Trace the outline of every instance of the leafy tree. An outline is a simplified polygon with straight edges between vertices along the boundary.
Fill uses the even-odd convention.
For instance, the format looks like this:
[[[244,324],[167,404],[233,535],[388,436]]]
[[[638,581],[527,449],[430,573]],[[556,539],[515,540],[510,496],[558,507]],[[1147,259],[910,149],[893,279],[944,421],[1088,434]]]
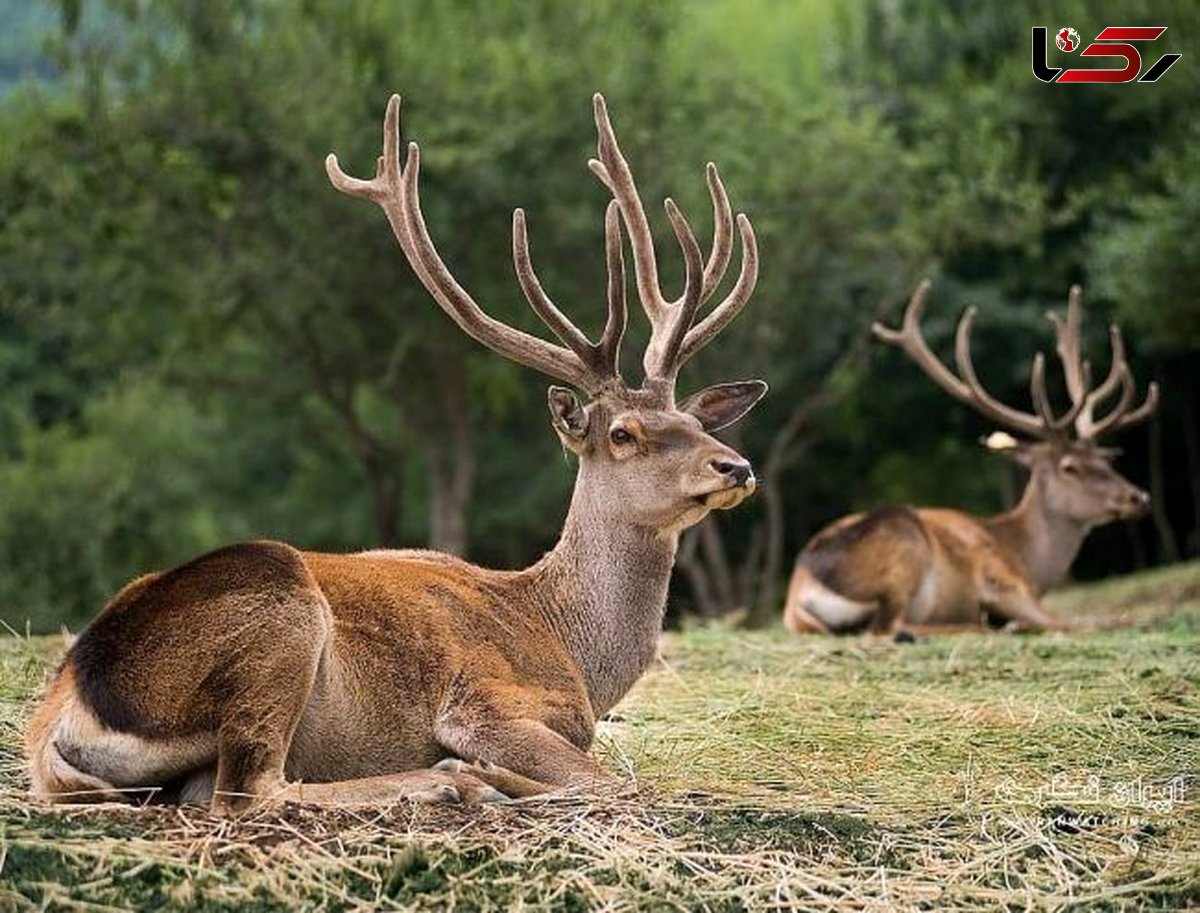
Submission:
[[[466,340],[414,280],[377,210],[332,191],[319,163],[332,147],[351,172],[371,172],[387,95],[404,91],[404,135],[422,142],[424,210],[445,261],[489,313],[539,333],[512,275],[509,229],[512,208],[526,208],[538,272],[554,300],[593,333],[603,316],[603,191],[584,167],[594,145],[588,97],[603,88],[652,217],[666,285],[683,280],[673,235],[651,203],[670,193],[708,237],[704,161],[717,160],[736,207],[752,215],[763,259],[758,290],[747,314],[685,370],[681,390],[740,375],[766,377],[773,392],[751,421],[730,431],[764,476],[762,496],[685,540],[680,602],[709,613],[745,606],[756,621],[773,619],[790,557],[818,527],[839,514],[889,501],[940,502],[980,511],[999,508],[1016,480],[972,444],[987,426],[948,401],[898,354],[868,344],[869,321],[895,314],[922,275],[936,279],[927,331],[944,353],[961,306],[981,305],[977,363],[989,386],[1016,402],[1026,395],[1029,357],[1049,340],[1043,316],[1077,280],[1088,287],[1089,346],[1104,350],[1103,315],[1128,323],[1135,373],[1162,379],[1166,401],[1148,440],[1130,434],[1127,471],[1151,480],[1159,510],[1153,527],[1105,530],[1082,555],[1083,574],[1195,552],[1200,489],[1193,381],[1200,349],[1193,298],[1197,83],[1189,54],[1155,86],[1047,87],[1029,75],[1029,30],[1045,13],[1032,3],[980,8],[918,0],[845,5],[777,0],[593,4],[294,0],[251,5],[224,0],[66,0],[11,8],[0,56],[0,594],[5,618],[81,619],[127,577],[234,538],[271,535],[322,549],[421,541],[507,567],[526,563],[554,541],[573,474],[545,426],[542,380]],[[1161,52],[1200,29],[1200,13],[1146,3],[1099,9],[1074,1],[1056,12],[1085,32],[1121,18],[1168,22]],[[636,307],[627,353],[646,337]]]

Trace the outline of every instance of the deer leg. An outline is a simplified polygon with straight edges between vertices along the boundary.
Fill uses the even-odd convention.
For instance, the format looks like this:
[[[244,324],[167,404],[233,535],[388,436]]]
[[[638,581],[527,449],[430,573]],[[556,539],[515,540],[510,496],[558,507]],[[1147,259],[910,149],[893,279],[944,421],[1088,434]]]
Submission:
[[[822,621],[812,614],[799,601],[789,601],[785,607],[783,622],[788,631],[796,635],[811,633],[828,635],[832,633],[831,629]]]
[[[322,806],[386,806],[403,799],[412,802],[476,804],[501,801],[520,795],[516,790],[517,782],[496,778],[498,782],[515,787],[501,791],[492,778],[474,776],[472,766],[456,760],[456,767],[449,767],[443,762],[431,770],[415,770],[351,780],[320,783],[297,781],[280,783],[270,790],[253,796],[251,802],[285,802]],[[210,768],[193,774],[182,786],[179,798],[179,804],[211,804],[214,794],[214,770]],[[231,810],[228,803],[217,806],[217,811],[223,813]]]
[[[893,592],[885,592],[878,601],[879,609],[871,619],[867,630],[873,634],[893,635],[910,628],[904,617],[911,601],[906,599],[902,601]]]
[[[975,623],[948,622],[944,624],[931,623],[927,624],[915,624],[905,623],[898,626],[896,631],[897,635],[903,633],[914,638],[920,637],[962,634],[979,634],[986,630],[982,625]]]
[[[912,634],[914,626],[911,617],[915,608],[918,592],[926,575],[913,572],[898,575],[893,574],[887,579],[883,588],[877,597],[879,609],[871,620],[869,631],[875,634],[897,635],[903,632]]]
[[[985,608],[1008,620],[1005,630],[1016,631],[1068,630],[1069,625],[1044,610],[1035,596],[1018,591],[994,594],[987,602]]]
[[[317,783],[285,781],[284,768],[294,732],[307,703],[326,647],[324,635],[305,639],[311,649],[275,650],[266,659],[261,651],[241,669],[235,661],[229,681],[237,687],[219,726],[218,755],[211,806],[216,813],[237,813],[263,801],[286,801],[323,806],[386,805],[402,799],[420,802],[499,802],[508,797],[472,772],[422,769],[341,781]],[[269,698],[255,700],[251,695]]]
[[[271,697],[271,707],[263,707],[264,702],[241,701],[241,706],[223,721],[218,736],[218,756],[212,800],[212,811],[219,813],[235,813],[243,810],[263,797],[276,793],[285,786],[284,767],[293,731],[302,711],[311,679],[301,688],[288,689],[299,693],[282,695],[277,691]]]
[[[496,719],[451,711],[435,724],[435,734],[442,744],[461,758],[479,763],[478,768],[472,767],[470,773],[503,789],[507,786],[513,789],[512,795],[534,795],[563,787],[611,786],[620,782],[588,754],[540,721],[529,719]]]
[[[254,631],[214,678],[210,687],[221,695],[217,727],[217,758],[211,809],[220,813],[238,812],[253,804],[258,798],[275,792],[284,785],[284,766],[296,727],[307,703],[328,644],[331,619],[328,604],[319,592],[297,594],[277,624],[265,625]]]
[[[276,801],[287,801],[320,806],[383,806],[402,800],[417,802],[474,804],[505,801],[509,796],[490,785],[469,768],[463,772],[444,769],[423,769],[336,782],[322,783],[293,782],[284,784],[266,798]]]
[[[554,789],[552,785],[534,780],[486,761],[467,762],[457,758],[448,758],[434,765],[434,770],[466,774],[482,782],[507,797],[522,798],[543,794]]]

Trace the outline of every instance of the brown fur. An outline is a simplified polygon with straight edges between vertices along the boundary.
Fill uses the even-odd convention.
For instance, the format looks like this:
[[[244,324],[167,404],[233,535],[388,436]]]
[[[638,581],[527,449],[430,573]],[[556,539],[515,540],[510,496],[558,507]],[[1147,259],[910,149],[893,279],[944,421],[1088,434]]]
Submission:
[[[888,508],[874,513],[842,518],[815,535],[798,558],[784,610],[785,622],[794,633],[842,631],[864,628],[879,632],[1001,623],[1030,629],[1062,626],[1040,606],[1040,595],[1064,577],[1088,530],[1111,519],[1137,515],[1144,507],[1146,496],[1113,470],[1107,454],[1085,445],[1040,444],[1021,447],[1016,457],[1031,469],[1031,478],[1018,507],[987,520],[949,509]],[[854,624],[830,623],[833,618],[855,618]],[[858,615],[839,599],[860,607]]]
[[[28,724],[25,735],[25,748],[30,767],[31,779],[37,792],[62,796],[66,802],[74,794],[95,794],[100,791],[103,798],[116,798],[106,789],[110,784],[72,768],[58,753],[50,737],[59,719],[77,699],[74,669],[68,664],[64,664],[52,681],[34,715]]]
[[[1004,405],[984,390],[972,365],[970,341],[975,308],[965,310],[955,335],[956,374],[947,369],[923,338],[920,321],[932,286],[926,279],[910,298],[899,329],[876,323],[872,329],[877,338],[901,348],[946,393],[992,420],[1038,442],[1023,444],[1001,431],[988,437],[986,446],[1007,453],[1030,470],[1030,480],[1017,508],[988,520],[952,510],[896,508],[843,518],[816,535],[797,558],[784,609],[784,623],[796,634],[868,627],[876,631],[980,624],[983,619],[1031,629],[1062,626],[1040,606],[1039,596],[1064,578],[1088,531],[1098,524],[1143,513],[1150,498],[1112,469],[1112,452],[1095,444],[1102,435],[1147,420],[1158,404],[1158,387],[1150,383],[1144,403],[1133,409],[1135,390],[1119,329],[1111,327],[1112,359],[1107,379],[1095,388],[1080,348],[1081,288],[1071,288],[1066,318],[1050,313],[1071,405],[1062,415],[1054,412],[1047,393],[1044,357],[1034,359],[1030,383],[1034,413]],[[1118,400],[1101,419],[1095,415],[1097,406],[1117,395]]]
[[[675,378],[682,363],[708,342],[747,304],[757,278],[757,250],[749,220],[738,215],[743,270],[727,296],[695,324],[698,308],[714,293],[729,262],[735,220],[715,166],[707,167],[715,221],[713,249],[704,268],[696,245],[684,245],[687,278],[681,299],[667,302],[657,287],[653,242],[627,163],[618,148],[602,97],[593,99],[599,142],[593,169],[615,196],[607,210],[608,318],[600,340],[594,344],[551,303],[532,270],[521,211],[514,217],[514,264],[525,295],[563,347],[495,321],[454,281],[434,248],[417,205],[419,154],[414,143],[400,165],[399,96],[393,96],[385,114],[384,153],[370,182],[350,178],[330,155],[326,169],[336,188],[381,205],[416,276],[465,332],[501,354],[594,394],[585,406],[570,389],[552,387],[548,396],[553,425],[562,445],[580,458],[576,486],[559,544],[526,571],[491,571],[430,551],[399,551],[336,555],[302,552],[278,542],[233,545],[166,572],[142,578],[121,591],[73,644],[30,729],[27,747],[34,793],[54,800],[89,783],[96,797],[111,798],[120,790],[152,788],[186,801],[210,797],[215,807],[228,810],[268,797],[339,803],[377,802],[399,797],[486,799],[612,779],[588,754],[596,719],[624,695],[654,656],[679,532],[714,510],[732,508],[756,488],[748,462],[708,433],[738,420],[766,391],[761,380],[717,385],[675,406]],[[631,389],[620,377],[618,353],[627,318],[621,222],[631,237],[640,298],[652,326],[643,386]]]
[[[559,546],[524,571],[491,571],[446,555],[419,551],[378,551],[347,555],[302,552],[280,543],[258,542],[226,547],[169,571],[144,577],[120,592],[74,643],[30,727],[27,744],[35,793],[52,798],[90,788],[95,798],[113,798],[118,790],[154,788],[189,795],[209,781],[221,807],[237,807],[241,797],[273,796],[311,801],[363,802],[385,795],[485,795],[493,784],[527,794],[532,790],[611,779],[587,754],[597,718],[619,699],[653,658],[680,524],[694,522],[715,506],[732,506],[754,489],[710,468],[716,462],[744,463],[738,455],[703,432],[694,418],[665,406],[651,409],[609,396],[586,407],[586,432],[569,443],[580,455],[580,476]],[[613,444],[611,428],[631,428],[632,443]],[[450,758],[487,766],[431,769]]]

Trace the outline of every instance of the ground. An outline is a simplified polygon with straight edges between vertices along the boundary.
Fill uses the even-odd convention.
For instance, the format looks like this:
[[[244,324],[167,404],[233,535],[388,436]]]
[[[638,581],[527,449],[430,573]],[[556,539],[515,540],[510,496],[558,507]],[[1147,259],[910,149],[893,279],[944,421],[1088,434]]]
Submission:
[[[636,777],[640,794],[601,800],[579,796],[472,809],[401,806],[373,813],[326,813],[293,807],[237,821],[215,819],[199,808],[49,811],[27,803],[19,753],[19,731],[62,639],[8,637],[0,648],[0,910],[174,908],[214,910],[349,909],[817,909],[1177,909],[1200,905],[1200,562],[1063,592],[1051,601],[1057,611],[1088,623],[1089,631],[1039,636],[956,635],[905,645],[872,638],[790,640],[781,630],[747,633],[717,627],[667,635],[661,661],[602,726],[597,751],[609,765]]]

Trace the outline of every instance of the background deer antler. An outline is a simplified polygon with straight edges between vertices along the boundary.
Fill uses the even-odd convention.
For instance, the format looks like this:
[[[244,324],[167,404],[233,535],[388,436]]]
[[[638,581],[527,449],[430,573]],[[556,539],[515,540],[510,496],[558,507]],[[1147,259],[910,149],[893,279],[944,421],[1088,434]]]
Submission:
[[[708,162],[706,173],[714,214],[714,240],[708,259],[702,263],[702,255],[693,231],[673,200],[667,198],[663,204],[680,245],[686,265],[684,289],[677,299],[668,302],[661,290],[653,238],[629,165],[618,147],[602,94],[597,93],[593,100],[598,139],[598,159],[589,160],[589,167],[613,194],[631,239],[639,298],[651,324],[652,333],[642,361],[647,378],[663,379],[673,384],[681,366],[732,321],[748,302],[757,281],[758,263],[756,239],[749,219],[742,213],[736,217],[742,245],[742,265],[738,279],[726,298],[697,324],[693,325],[699,309],[707,302],[723,278],[731,258],[733,220],[728,197],[715,165]]]
[[[333,185],[343,193],[373,201],[383,208],[399,244],[414,272],[442,309],[472,338],[510,359],[594,394],[619,377],[618,354],[627,319],[620,228],[615,205],[611,203],[605,218],[608,278],[608,317],[600,341],[594,344],[557,308],[543,290],[533,270],[529,252],[523,210],[515,209],[513,221],[513,251],[517,277],[533,310],[564,344],[559,346],[498,321],[485,313],[449,271],[432,241],[421,212],[418,185],[421,156],[416,142],[409,143],[405,165],[400,164],[400,96],[393,94],[388,103],[383,126],[383,148],[373,180],[362,180],[347,175],[340,167],[335,153],[326,157],[326,170]]]
[[[977,309],[970,307],[963,314],[956,329],[955,354],[958,376],[946,368],[925,342],[919,326],[932,284],[925,279],[910,298],[899,329],[891,329],[877,322],[871,328],[877,338],[902,348],[940,388],[986,417],[1020,433],[1039,439],[1064,439],[1073,425],[1079,441],[1094,441],[1103,434],[1132,425],[1152,415],[1158,400],[1158,385],[1151,383],[1144,403],[1130,412],[1134,397],[1134,382],[1125,358],[1123,341],[1118,327],[1111,326],[1112,364],[1104,382],[1092,390],[1090,364],[1080,356],[1081,290],[1077,285],[1071,289],[1066,320],[1054,313],[1048,315],[1056,328],[1057,352],[1062,363],[1071,406],[1062,416],[1055,416],[1046,390],[1044,355],[1039,351],[1033,362],[1030,385],[1035,413],[1025,412],[999,402],[984,389],[974,369],[969,341]],[[1120,388],[1122,394],[1116,406],[1101,420],[1094,420],[1094,409]]]
[[[1076,434],[1080,440],[1095,440],[1108,433],[1126,428],[1148,418],[1157,407],[1159,392],[1158,384],[1152,381],[1148,386],[1146,398],[1138,408],[1132,409],[1136,391],[1133,376],[1126,359],[1123,339],[1119,327],[1114,324],[1109,327],[1112,356],[1109,373],[1103,383],[1091,391],[1087,380],[1087,362],[1081,359],[1080,333],[1082,314],[1082,288],[1076,284],[1070,289],[1066,319],[1053,312],[1046,314],[1056,331],[1056,348],[1063,365],[1068,393],[1078,412],[1075,421]],[[1098,420],[1094,416],[1096,407],[1111,397],[1119,387],[1121,396],[1108,414]]]

